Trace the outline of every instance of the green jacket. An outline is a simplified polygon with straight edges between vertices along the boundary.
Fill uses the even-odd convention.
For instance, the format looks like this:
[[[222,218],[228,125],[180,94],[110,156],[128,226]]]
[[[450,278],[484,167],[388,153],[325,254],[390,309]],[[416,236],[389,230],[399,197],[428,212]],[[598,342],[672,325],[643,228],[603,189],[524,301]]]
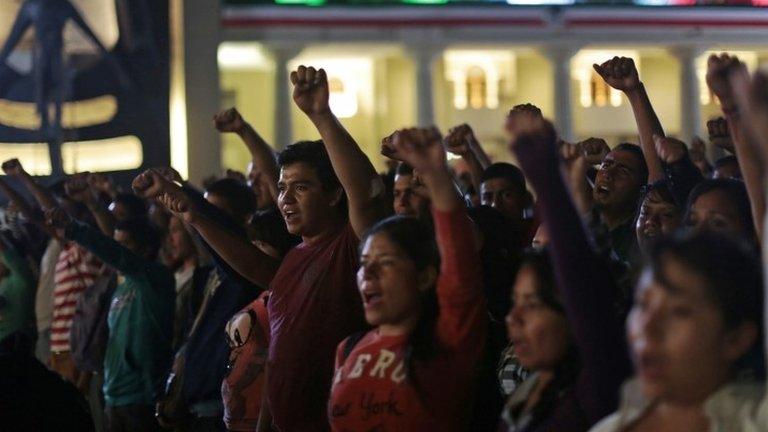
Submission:
[[[66,230],[66,237],[78,243],[90,251],[105,263],[118,271],[118,284],[112,297],[108,317],[109,334],[104,361],[104,393],[106,406],[121,406],[135,404],[154,404],[170,365],[172,357],[171,344],[173,330],[175,283],[173,276],[167,268],[159,263],[142,258],[93,228],[74,221]]]
[[[34,328],[34,312],[35,282],[30,268],[25,258],[18,254],[12,247],[6,246],[0,255],[3,263],[9,270],[9,274],[0,281],[0,340],[17,331],[25,332],[31,335]]]

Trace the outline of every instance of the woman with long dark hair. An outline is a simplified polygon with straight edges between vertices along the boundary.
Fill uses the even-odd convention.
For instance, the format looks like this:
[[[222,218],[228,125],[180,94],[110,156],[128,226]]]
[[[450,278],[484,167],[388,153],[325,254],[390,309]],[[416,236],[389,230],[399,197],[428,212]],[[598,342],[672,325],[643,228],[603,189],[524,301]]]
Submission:
[[[429,191],[432,207],[437,245],[430,231],[414,218],[398,216],[383,220],[373,227],[363,239],[358,277],[358,285],[365,309],[366,321],[376,328],[364,334],[352,336],[341,343],[337,351],[336,368],[329,405],[329,416],[332,430],[443,431],[465,430],[471,405],[475,362],[480,358],[485,339],[487,318],[480,271],[480,263],[471,225],[464,206],[453,184],[439,133],[432,128],[396,132],[392,143],[401,158],[419,172]]]

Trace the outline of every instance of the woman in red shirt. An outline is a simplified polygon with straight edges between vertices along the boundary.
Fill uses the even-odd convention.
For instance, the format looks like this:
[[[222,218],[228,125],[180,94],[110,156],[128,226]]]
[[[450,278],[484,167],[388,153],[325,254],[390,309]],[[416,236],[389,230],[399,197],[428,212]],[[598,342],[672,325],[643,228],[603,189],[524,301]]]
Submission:
[[[328,410],[332,429],[336,431],[449,431],[466,429],[468,413],[472,399],[474,365],[480,356],[485,339],[486,325],[485,301],[481,289],[480,262],[471,224],[449,173],[440,135],[435,129],[411,129],[397,132],[393,140],[395,156],[416,168],[429,190],[437,240],[436,246],[430,231],[414,218],[398,216],[386,219],[374,226],[363,240],[357,279],[367,322],[376,328],[361,336],[352,336],[338,346],[333,384]]]

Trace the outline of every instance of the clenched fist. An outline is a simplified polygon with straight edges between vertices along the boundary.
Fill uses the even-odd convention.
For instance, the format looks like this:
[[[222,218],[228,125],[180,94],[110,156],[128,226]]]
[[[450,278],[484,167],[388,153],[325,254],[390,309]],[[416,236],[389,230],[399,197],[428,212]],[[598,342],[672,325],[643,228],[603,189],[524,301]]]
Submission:
[[[324,69],[317,70],[313,67],[306,67],[302,65],[295,71],[291,73],[290,78],[291,82],[294,86],[293,95],[294,102],[309,117],[325,114],[330,112],[329,99],[329,88],[327,76]]]
[[[593,68],[611,88],[624,92],[629,92],[638,89],[641,84],[636,66],[632,58],[622,57],[616,57],[607,61],[600,65],[594,64]]]

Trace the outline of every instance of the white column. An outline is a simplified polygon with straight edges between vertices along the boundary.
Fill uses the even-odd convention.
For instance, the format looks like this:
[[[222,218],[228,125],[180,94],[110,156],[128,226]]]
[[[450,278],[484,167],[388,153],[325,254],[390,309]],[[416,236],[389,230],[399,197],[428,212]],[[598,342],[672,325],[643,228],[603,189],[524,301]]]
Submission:
[[[171,102],[172,143],[171,148],[173,163],[182,174],[186,172],[190,181],[200,185],[203,179],[221,170],[221,148],[219,144],[219,134],[212,126],[212,117],[219,108],[220,100],[219,73],[217,59],[219,40],[220,19],[218,2],[199,2],[172,0],[172,38],[179,42],[174,45],[173,63],[172,68],[177,73],[174,78],[177,92]]]
[[[555,117],[554,121],[560,136],[566,141],[570,141],[575,139],[573,128],[572,101],[572,94],[570,73],[571,71],[571,59],[578,51],[578,47],[570,46],[549,46],[544,49],[544,53],[549,60],[553,69],[554,89]]]
[[[274,88],[275,106],[274,129],[275,133],[274,138],[274,145],[277,150],[281,150],[293,143],[293,135],[291,109],[292,102],[290,78],[290,72],[288,69],[288,64],[292,59],[298,55],[301,49],[297,47],[279,46],[272,46],[270,48],[275,64],[275,75]]]
[[[409,47],[409,51],[415,64],[416,68],[417,108],[417,121],[419,126],[425,127],[435,125],[434,96],[433,98],[434,89],[433,74],[435,61],[442,53],[441,47],[434,45],[421,45]]]
[[[705,50],[698,46],[679,46],[674,48],[670,49],[670,53],[677,59],[680,65],[680,82],[681,88],[680,103],[681,125],[680,138],[687,143],[691,143],[693,136],[702,136],[704,125],[702,119],[700,96],[700,83],[696,68],[696,60]]]

